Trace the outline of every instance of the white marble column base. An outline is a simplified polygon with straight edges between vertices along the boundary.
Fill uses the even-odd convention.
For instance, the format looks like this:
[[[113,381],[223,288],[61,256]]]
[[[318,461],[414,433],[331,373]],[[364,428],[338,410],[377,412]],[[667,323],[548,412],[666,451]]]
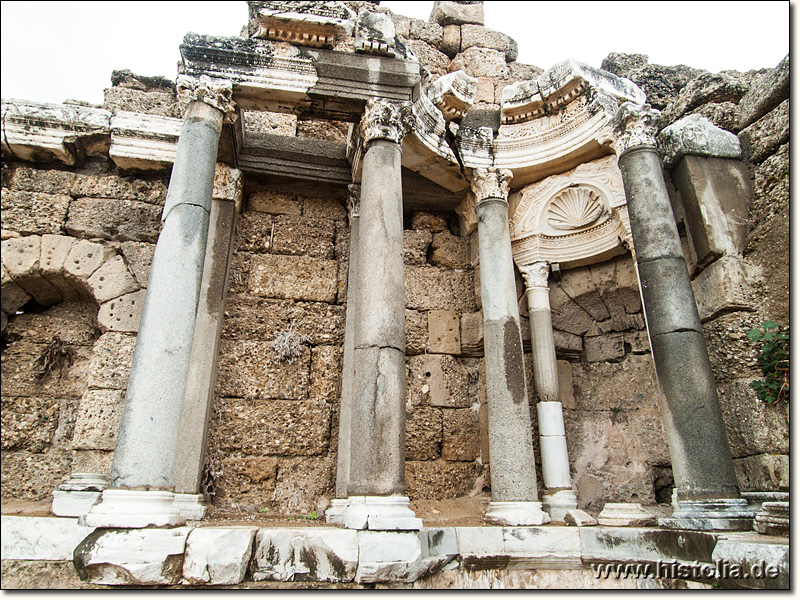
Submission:
[[[108,489],[102,493],[101,501],[93,507],[89,513],[79,518],[79,523],[89,527],[112,528],[142,528],[150,526],[162,527],[183,525],[186,519],[179,511],[174,502],[175,494],[171,492],[161,491],[143,491]]]
[[[204,499],[201,494],[181,494],[175,493],[173,503],[183,517],[187,520],[199,520],[203,518],[206,512],[206,506],[202,503]]]
[[[488,509],[484,516],[484,520],[495,524],[512,526],[533,525],[542,525],[550,522],[550,516],[542,510],[542,502],[535,502],[513,501],[506,502],[498,501],[491,501]]]
[[[603,509],[598,516],[597,520],[599,524],[605,526],[628,527],[642,527],[651,525],[655,525],[656,518],[654,514],[644,509],[640,503],[606,503]]]
[[[343,520],[346,528],[360,530],[420,530],[423,526],[421,521],[409,507],[409,498],[402,496],[354,496],[347,499],[348,504],[344,511]]]
[[[747,500],[743,498],[736,498],[732,499],[686,500],[674,500],[673,505],[675,509],[671,517],[661,518],[658,522],[660,526],[672,529],[684,529],[704,531],[716,530],[733,531],[747,531],[753,529],[754,512],[747,507]]]
[[[577,498],[575,493],[571,490],[562,490],[551,494],[547,493],[542,496],[542,503],[544,511],[548,513],[552,523],[564,523],[567,511],[577,508]]]
[[[68,517],[78,517],[88,513],[101,496],[102,491],[109,487],[109,481],[104,475],[97,473],[73,473],[67,481],[59,486],[53,493],[52,513],[57,516]]]
[[[348,499],[343,499],[338,498],[330,500],[332,501],[325,514],[326,523],[333,524],[344,524],[344,513],[348,505]]]

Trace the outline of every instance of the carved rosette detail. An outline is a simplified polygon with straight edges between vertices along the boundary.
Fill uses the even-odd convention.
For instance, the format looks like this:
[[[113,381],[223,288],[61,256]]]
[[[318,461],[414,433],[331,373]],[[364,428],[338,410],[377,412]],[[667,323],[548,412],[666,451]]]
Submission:
[[[350,214],[350,218],[359,218],[360,212],[361,186],[357,184],[347,185],[349,194],[347,202],[347,207]]]
[[[177,79],[177,90],[179,103],[184,114],[191,101],[201,101],[223,112],[223,122],[232,123],[236,120],[235,109],[235,104],[232,98],[232,81],[213,78],[203,75],[198,78],[184,75],[179,75]]]
[[[627,150],[639,146],[651,146],[656,147],[656,138],[657,128],[660,111],[651,108],[649,104],[640,105],[630,102],[626,102],[621,105],[614,118],[614,133],[617,139],[617,155]]]
[[[513,178],[513,171],[506,169],[500,169],[491,168],[487,169],[474,169],[472,173],[471,183],[471,187],[478,205],[489,199],[499,199],[507,201],[511,181]]]
[[[365,145],[373,140],[380,139],[391,141],[400,144],[407,133],[412,130],[415,120],[412,113],[411,102],[394,102],[383,99],[370,99],[367,103],[364,114],[359,125],[362,139]]]
[[[548,285],[549,269],[550,271],[549,263],[545,261],[539,261],[531,264],[519,266],[519,269],[525,281],[527,288],[531,289],[537,287],[542,288],[546,288]]]
[[[585,187],[576,186],[565,189],[554,197],[549,206],[546,218],[550,226],[557,230],[568,231],[580,229],[597,221],[605,211],[605,207],[597,193]]]

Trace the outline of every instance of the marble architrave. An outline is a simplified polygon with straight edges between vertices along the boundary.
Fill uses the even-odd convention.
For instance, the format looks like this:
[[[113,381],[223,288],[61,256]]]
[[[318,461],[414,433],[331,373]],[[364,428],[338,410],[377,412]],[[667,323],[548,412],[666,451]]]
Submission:
[[[109,157],[121,169],[152,170],[165,170],[170,168],[174,162],[182,121],[174,118],[123,111],[119,111],[111,119],[111,144],[109,150]]]

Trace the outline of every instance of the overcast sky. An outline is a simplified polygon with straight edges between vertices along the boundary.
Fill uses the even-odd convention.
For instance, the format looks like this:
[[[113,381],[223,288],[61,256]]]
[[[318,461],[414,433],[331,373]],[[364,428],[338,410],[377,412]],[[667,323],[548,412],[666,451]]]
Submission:
[[[174,80],[182,35],[191,32],[236,37],[247,20],[247,6],[245,1],[141,2],[40,2],[3,1],[0,23],[2,97],[57,102],[72,98],[100,104],[113,69],[129,69],[141,75],[162,75]],[[566,58],[573,58],[597,67],[610,52],[646,53],[652,63],[668,65],[683,64],[715,72],[726,69],[745,70],[776,66],[789,51],[789,2],[576,2],[509,2],[489,1],[485,3],[486,26],[510,34],[519,44],[519,60],[545,69]],[[407,16],[428,20],[433,2],[384,2],[380,4]]]

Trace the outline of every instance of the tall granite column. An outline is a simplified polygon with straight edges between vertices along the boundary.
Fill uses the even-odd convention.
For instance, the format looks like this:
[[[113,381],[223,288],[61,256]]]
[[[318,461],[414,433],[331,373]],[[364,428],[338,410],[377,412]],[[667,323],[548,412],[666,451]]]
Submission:
[[[488,521],[505,525],[539,525],[550,521],[539,502],[527,388],[509,228],[507,198],[512,174],[509,170],[477,169],[472,172],[472,190],[475,195],[481,272],[481,296],[484,325],[484,348],[489,427],[489,448],[492,486],[492,500],[485,517]]]
[[[661,160],[654,137],[659,113],[649,107],[626,102],[619,109],[614,122],[619,167],[621,171],[628,205],[646,319],[656,371],[665,400],[662,408],[676,488],[673,500],[675,510],[671,519],[661,519],[663,526],[698,529],[750,529],[753,515],[746,511],[746,501],[740,498],[731,455],[707,349],[679,236],[662,173]]]
[[[111,474],[112,487],[103,492],[102,501],[85,517],[86,525],[101,527],[133,527],[176,525],[184,520],[174,505],[174,470],[181,416],[203,272],[218,143],[223,119],[233,113],[231,82],[216,81],[204,76],[198,79],[181,76],[178,81],[179,95],[187,105],[162,218],[163,226],[155,250],[122,412]]]
[[[532,264],[519,267],[526,283],[535,389],[538,399],[537,409],[542,465],[542,475],[545,491],[543,498],[544,508],[554,522],[563,522],[568,510],[577,509],[577,499],[572,486],[563,416],[563,408],[561,403],[548,286],[549,264],[543,260]]]
[[[361,297],[358,289],[357,276],[359,272],[358,265],[358,255],[361,185],[349,185],[348,209],[349,213],[350,237],[347,283],[347,295],[340,404],[335,495],[326,514],[326,521],[330,523],[343,523],[344,514],[347,504],[347,492],[350,469],[351,418],[353,398],[354,352],[355,341],[354,336],[356,312],[356,307]]]
[[[350,467],[347,487],[348,505],[344,514],[345,526],[352,529],[404,530],[420,528],[422,524],[408,507],[408,499],[405,495],[405,320],[401,162],[401,141],[411,125],[410,105],[370,99],[359,127],[364,148],[356,274],[358,300],[356,304],[353,359],[352,400],[350,411]]]

